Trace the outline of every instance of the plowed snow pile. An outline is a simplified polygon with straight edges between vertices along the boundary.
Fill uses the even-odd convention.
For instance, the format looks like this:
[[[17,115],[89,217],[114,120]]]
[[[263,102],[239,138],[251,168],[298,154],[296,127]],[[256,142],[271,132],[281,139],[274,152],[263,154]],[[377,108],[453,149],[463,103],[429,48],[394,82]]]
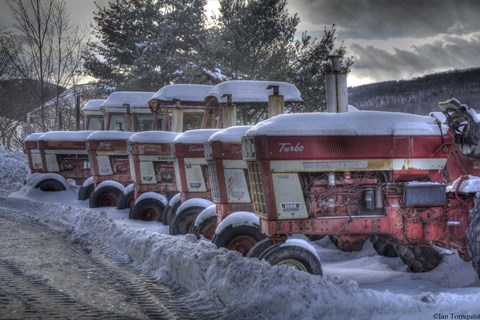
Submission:
[[[8,152],[4,146],[0,146],[0,198],[8,196],[11,193],[21,188],[23,184],[25,178],[29,172],[29,169],[26,161],[26,157],[23,153],[19,152]]]
[[[373,255],[371,246],[358,253],[340,253],[332,249],[325,239],[315,243],[319,255],[325,262],[325,277],[318,277],[283,266],[270,266],[266,262],[242,257],[236,252],[216,249],[211,243],[190,236],[168,236],[166,227],[158,223],[128,220],[128,211],[112,209],[88,209],[86,203],[76,200],[76,188],[56,193],[47,193],[25,186],[4,200],[1,204],[37,221],[68,233],[72,237],[88,243],[114,257],[129,263],[142,272],[151,274],[160,279],[175,282],[192,292],[192,297],[205,296],[217,305],[225,307],[225,319],[426,319],[439,319],[438,314],[450,316],[450,314],[480,317],[480,291],[470,264],[462,262],[457,258],[446,257],[446,265],[424,276],[408,273],[398,259],[389,260]],[[3,172],[5,159],[17,159],[19,167],[24,165],[23,158],[9,155],[4,149],[0,149],[1,183],[16,180],[21,185],[24,177]],[[445,288],[455,286],[456,278],[467,288]],[[365,288],[367,283],[378,289]],[[431,281],[448,282],[435,284]],[[344,278],[335,276],[340,273]],[[459,267],[462,272],[455,272]]]

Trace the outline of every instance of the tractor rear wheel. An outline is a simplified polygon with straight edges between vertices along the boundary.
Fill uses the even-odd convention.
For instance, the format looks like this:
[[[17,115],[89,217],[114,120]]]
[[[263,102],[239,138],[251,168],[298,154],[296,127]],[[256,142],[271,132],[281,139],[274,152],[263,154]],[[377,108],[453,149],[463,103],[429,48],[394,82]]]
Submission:
[[[438,252],[435,248],[426,246],[402,245],[396,246],[396,251],[401,260],[409,267],[411,271],[415,273],[426,272],[430,271],[437,267],[441,262],[444,256]]]
[[[323,275],[322,267],[320,261],[313,253],[301,246],[295,245],[288,245],[279,243],[269,248],[263,257],[266,261],[273,265],[288,265],[293,267],[301,271],[307,272],[314,275]]]
[[[59,181],[55,179],[46,179],[42,181],[35,187],[37,188],[41,190],[41,191],[48,192],[65,191],[66,189],[64,185]]]
[[[94,185],[93,183],[86,186],[81,186],[78,193],[78,200],[82,200],[83,201],[89,199],[91,195],[94,190]]]
[[[205,209],[204,207],[194,206],[185,209],[181,211],[176,213],[169,225],[169,231],[171,235],[176,235],[189,233],[191,228],[194,223],[197,216],[201,211]]]
[[[119,189],[113,186],[104,186],[94,191],[91,195],[89,205],[90,203],[90,208],[93,208],[109,206],[116,206],[117,200],[122,190]]]
[[[164,209],[164,204],[156,199],[148,198],[144,198],[131,207],[129,213],[129,219],[135,219],[135,220],[139,219],[145,221],[157,221],[162,222],[162,220]]]
[[[248,253],[251,248],[258,242],[265,238],[265,235],[262,234],[257,226],[247,225],[242,225],[236,226],[228,225],[218,233],[215,234],[212,241],[219,249],[221,247],[240,252],[244,256]]]
[[[200,236],[204,236],[207,239],[212,240],[214,236],[216,227],[217,225],[217,217],[215,216],[211,216],[204,220],[198,225],[195,224],[195,223],[191,225],[190,233],[196,234],[197,238],[200,238]]]
[[[163,224],[167,225],[171,224],[172,221],[176,213],[176,212],[181,204],[181,201],[178,201],[172,206],[171,207],[169,203],[165,209],[165,211],[163,219]]]
[[[369,238],[372,243],[374,249],[378,255],[393,258],[398,256],[397,251],[396,253],[395,245],[393,244],[385,238],[379,235],[373,235]]]
[[[120,193],[117,203],[117,209],[123,209],[130,208],[134,205],[135,201],[134,196],[134,190],[132,190],[126,194],[123,192]]]
[[[468,219],[469,223],[467,230],[467,234],[468,242],[467,246],[469,254],[472,258],[472,264],[477,273],[477,274],[480,279],[480,193],[477,193],[475,197],[475,202],[474,209],[470,210]]]
[[[329,238],[332,242],[339,250],[348,252],[361,251],[363,248],[363,244],[365,241],[365,239],[358,240],[354,241],[352,241],[348,238],[344,238],[343,236],[336,236],[330,235]]]
[[[256,258],[260,259],[260,256],[270,247],[274,245],[274,243],[271,239],[267,238],[264,239],[256,243],[248,252],[246,256],[252,258]]]

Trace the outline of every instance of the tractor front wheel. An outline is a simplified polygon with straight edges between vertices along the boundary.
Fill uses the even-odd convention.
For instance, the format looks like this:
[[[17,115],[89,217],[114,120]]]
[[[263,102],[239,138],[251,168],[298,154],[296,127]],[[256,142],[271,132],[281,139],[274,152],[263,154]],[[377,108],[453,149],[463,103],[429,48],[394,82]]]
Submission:
[[[290,245],[278,243],[268,249],[263,256],[264,259],[272,265],[286,265],[291,266],[301,271],[307,272],[314,275],[323,275],[321,264],[317,256],[316,257],[313,253],[301,246],[295,245]]]
[[[475,197],[475,204],[473,209],[469,213],[469,224],[467,230],[467,234],[468,242],[467,246],[469,254],[472,258],[472,264],[477,273],[477,274],[480,279],[480,193],[477,193]]]
[[[430,271],[437,267],[441,262],[444,256],[438,252],[435,248],[427,246],[400,245],[396,247],[396,251],[398,255],[405,264],[409,267],[411,271],[415,273],[426,272]]]

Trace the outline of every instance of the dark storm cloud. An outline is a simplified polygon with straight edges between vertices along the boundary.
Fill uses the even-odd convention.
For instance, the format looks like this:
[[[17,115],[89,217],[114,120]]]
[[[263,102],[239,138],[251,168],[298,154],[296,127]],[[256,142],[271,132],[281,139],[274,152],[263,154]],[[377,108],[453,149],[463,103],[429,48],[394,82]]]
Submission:
[[[344,39],[350,38],[357,39],[385,39],[399,37],[412,37],[421,38],[435,35],[441,33],[458,35],[480,30],[480,0],[404,0],[400,1],[380,0],[293,0],[289,2],[293,12],[298,11],[304,22],[320,25],[327,25],[336,24],[339,38]]]
[[[452,69],[460,69],[476,67],[480,67],[480,33],[476,33],[467,39],[456,36],[445,36],[441,39],[428,44],[412,46],[412,50],[407,50],[395,49],[391,52],[371,46],[364,46],[357,44],[351,44],[349,47],[352,53],[355,57],[355,62],[353,66],[353,71],[357,77],[373,78],[377,81],[407,78]]]

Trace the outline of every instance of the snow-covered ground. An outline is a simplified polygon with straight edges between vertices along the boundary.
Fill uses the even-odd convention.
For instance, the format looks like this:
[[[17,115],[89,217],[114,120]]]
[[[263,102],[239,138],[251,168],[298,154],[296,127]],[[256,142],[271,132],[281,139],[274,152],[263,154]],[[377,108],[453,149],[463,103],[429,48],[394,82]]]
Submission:
[[[313,276],[285,266],[271,266],[264,261],[240,257],[238,253],[222,249],[218,250],[209,242],[195,239],[192,235],[180,236],[168,236],[168,227],[158,223],[128,220],[128,211],[109,208],[89,209],[86,201],[77,200],[77,187],[72,187],[65,192],[47,193],[33,188],[28,184],[22,187],[27,171],[24,155],[17,153],[10,153],[0,147],[0,205],[48,226],[67,233],[116,258],[131,264],[141,272],[153,275],[159,279],[178,283],[192,293],[192,298],[201,296],[210,299],[214,304],[224,307],[229,319],[467,319],[480,319],[480,284],[470,263],[463,262],[455,255],[445,257],[441,265],[431,272],[419,274],[410,273],[399,258],[389,258],[377,256],[369,242],[365,243],[364,249],[360,252],[352,253],[338,251],[327,238],[313,243],[323,263],[324,277]]]

